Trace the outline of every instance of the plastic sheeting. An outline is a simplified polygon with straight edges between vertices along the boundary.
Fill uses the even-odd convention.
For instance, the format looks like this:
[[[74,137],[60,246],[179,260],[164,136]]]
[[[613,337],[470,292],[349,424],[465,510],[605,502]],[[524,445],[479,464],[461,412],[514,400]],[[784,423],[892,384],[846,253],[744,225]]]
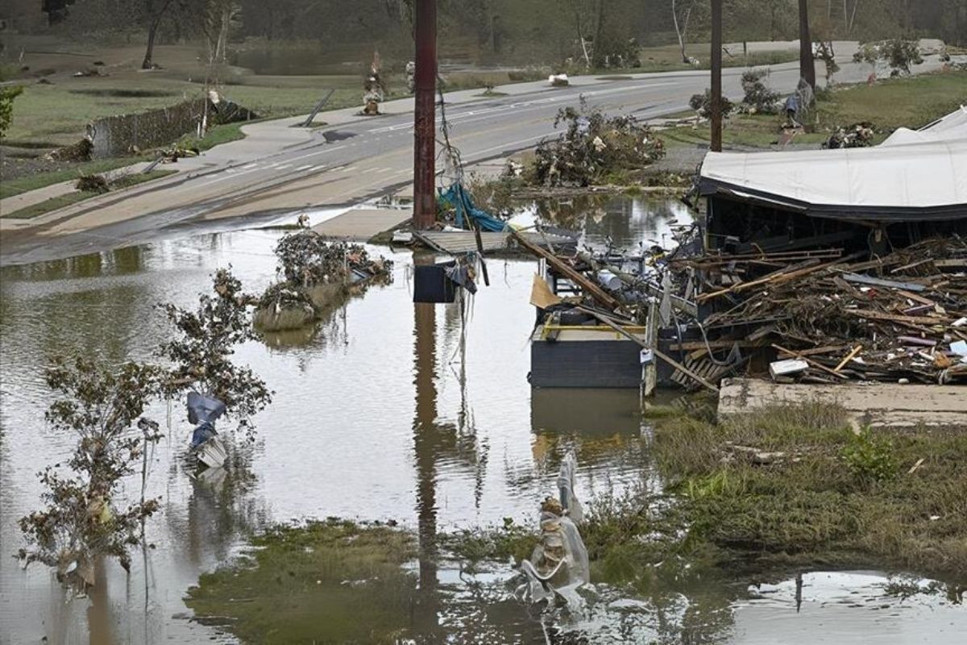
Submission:
[[[456,182],[445,191],[440,190],[440,198],[455,207],[455,221],[458,228],[472,228],[469,219],[473,219],[482,231],[499,232],[507,229],[507,224],[475,206],[471,196],[460,182]],[[465,223],[464,218],[468,219]]]
[[[187,396],[188,419],[190,423],[197,424],[212,423],[224,413],[226,409],[224,403],[217,399],[191,391]]]

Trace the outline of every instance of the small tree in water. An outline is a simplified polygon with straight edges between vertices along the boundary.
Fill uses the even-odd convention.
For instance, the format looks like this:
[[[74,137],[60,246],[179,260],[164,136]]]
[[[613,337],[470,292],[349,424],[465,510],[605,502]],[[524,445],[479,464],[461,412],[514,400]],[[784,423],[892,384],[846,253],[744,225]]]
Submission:
[[[122,507],[117,498],[119,486],[123,478],[134,473],[148,444],[158,440],[157,424],[140,416],[151,397],[157,395],[159,370],[132,362],[112,369],[83,358],[70,363],[59,360],[45,373],[48,386],[63,396],[51,405],[46,415],[47,421],[56,429],[77,433],[79,441],[66,465],[74,474],[68,477],[58,473],[59,464],[49,467],[38,476],[47,489],[41,496],[48,507],[22,518],[19,523],[30,547],[18,552],[24,563],[39,561],[57,568],[58,579],[70,586],[82,590],[94,583],[94,562],[100,557],[116,557],[127,571],[130,565],[129,547],[142,541],[145,519],[158,509],[158,500],[145,500]]]
[[[164,392],[169,397],[193,390],[218,399],[224,403],[228,412],[237,415],[249,430],[249,439],[252,435],[247,419],[271,402],[271,393],[264,382],[250,368],[237,366],[231,359],[237,344],[256,338],[248,311],[255,301],[252,296],[243,292],[241,282],[227,269],[219,269],[213,277],[215,296],[204,294],[200,296],[198,309],[192,312],[169,303],[161,306],[181,336],[162,345],[161,354],[174,363],[165,382]]]

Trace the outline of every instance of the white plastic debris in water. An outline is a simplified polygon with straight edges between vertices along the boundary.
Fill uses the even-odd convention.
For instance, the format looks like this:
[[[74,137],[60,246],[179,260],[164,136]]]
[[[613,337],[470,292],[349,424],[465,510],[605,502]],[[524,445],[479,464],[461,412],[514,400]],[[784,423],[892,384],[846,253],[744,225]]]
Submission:
[[[217,437],[212,437],[200,445],[196,449],[196,454],[199,461],[209,468],[217,468],[223,466],[227,458],[227,452],[224,446]]]

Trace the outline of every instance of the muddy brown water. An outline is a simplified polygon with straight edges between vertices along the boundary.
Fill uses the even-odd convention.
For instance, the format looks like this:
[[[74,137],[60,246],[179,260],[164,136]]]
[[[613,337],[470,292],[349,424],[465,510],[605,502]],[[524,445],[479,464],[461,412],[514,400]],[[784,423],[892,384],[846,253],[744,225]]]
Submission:
[[[148,357],[169,331],[153,304],[167,301],[191,306],[215,269],[230,264],[249,290],[259,291],[275,277],[273,246],[280,233],[260,230],[194,236],[60,261],[6,268],[0,274],[0,428],[0,643],[151,643],[233,641],[230,637],[192,621],[181,598],[202,573],[230,560],[244,544],[245,536],[275,522],[326,516],[398,521],[428,539],[436,532],[503,522],[504,517],[531,524],[540,499],[553,492],[559,458],[570,445],[578,449],[578,494],[587,502],[655,478],[647,469],[646,427],[635,391],[532,391],[526,380],[529,364],[528,336],[535,317],[528,300],[535,263],[522,260],[489,260],[491,287],[482,287],[469,310],[464,351],[461,355],[461,313],[455,306],[419,307],[412,303],[412,257],[407,253],[373,249],[396,260],[395,282],[350,300],[311,333],[282,336],[240,347],[237,359],[252,366],[276,392],[274,403],[256,418],[261,440],[252,449],[252,479],[215,475],[197,479],[181,460],[191,429],[178,405],[172,407],[169,435],[152,452],[148,494],[163,497],[161,511],[148,523],[149,550],[136,553],[130,576],[113,563],[101,568],[93,597],[68,601],[48,569],[35,564],[23,572],[12,555],[23,545],[15,520],[39,506],[39,470],[68,456],[74,439],[47,427],[42,416],[51,398],[42,381],[43,366],[52,355],[88,353],[113,361]],[[962,643],[967,632],[967,611],[940,596],[917,595],[903,600],[885,595],[886,576],[878,572],[807,572],[798,613],[793,581],[755,588],[736,582],[667,589],[643,599],[600,584],[586,614],[564,625],[595,642],[677,642],[701,633],[704,642],[765,643]],[[486,626],[488,642],[544,642],[547,629],[508,593],[511,568],[498,566],[472,577],[443,562],[431,570],[441,606],[434,616],[458,642],[471,642]],[[581,219],[588,241],[598,243],[608,238],[627,248],[662,236],[671,221],[688,217],[677,204],[615,200],[594,217]],[[161,403],[151,413],[166,427],[169,409]],[[139,480],[124,485],[131,497],[140,495]]]

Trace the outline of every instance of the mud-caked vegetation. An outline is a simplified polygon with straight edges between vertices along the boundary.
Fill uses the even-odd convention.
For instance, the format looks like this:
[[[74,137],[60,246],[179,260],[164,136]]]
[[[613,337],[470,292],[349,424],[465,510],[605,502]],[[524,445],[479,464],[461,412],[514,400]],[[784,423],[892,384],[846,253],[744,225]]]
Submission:
[[[416,542],[412,534],[384,525],[360,525],[347,521],[331,519],[302,526],[277,527],[253,539],[254,550],[239,562],[201,577],[199,585],[190,589],[185,602],[200,616],[211,617],[246,642],[271,644],[276,643],[312,642],[324,624],[327,642],[399,643],[411,621],[417,578],[401,566],[416,557]],[[365,620],[358,619],[365,606]]]

